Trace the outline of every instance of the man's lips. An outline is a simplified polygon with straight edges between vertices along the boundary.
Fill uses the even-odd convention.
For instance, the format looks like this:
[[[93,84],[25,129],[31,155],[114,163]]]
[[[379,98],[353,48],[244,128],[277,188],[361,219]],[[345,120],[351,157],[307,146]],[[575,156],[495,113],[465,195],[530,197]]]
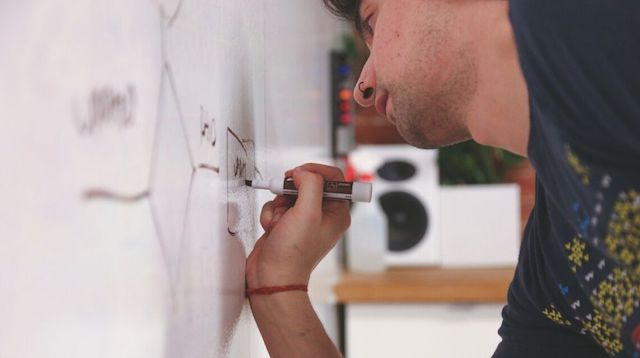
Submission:
[[[388,92],[385,92],[375,99],[375,107],[377,112],[382,116],[395,125],[395,120],[390,112],[391,112],[392,104],[389,100],[389,96]]]
[[[386,110],[388,97],[388,93],[387,92],[383,92],[380,96],[376,96],[375,101],[375,107],[378,113],[382,116],[387,117]]]
[[[387,102],[386,111],[386,119],[390,122],[395,125],[396,123],[396,119],[393,113],[393,101],[392,103],[389,99]]]

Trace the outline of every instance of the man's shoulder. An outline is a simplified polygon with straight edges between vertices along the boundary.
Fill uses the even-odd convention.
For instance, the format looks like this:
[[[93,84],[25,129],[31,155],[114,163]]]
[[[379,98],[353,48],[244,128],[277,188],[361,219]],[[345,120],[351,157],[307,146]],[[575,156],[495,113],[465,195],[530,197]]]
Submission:
[[[640,22],[636,20],[640,11],[640,1],[622,0],[613,2],[601,0],[511,0],[510,14],[521,65],[528,87],[535,123],[547,133],[557,132],[562,144],[575,148],[576,153],[586,163],[612,170],[620,170],[640,161],[640,103],[637,98],[640,88],[640,69],[636,63],[640,55]]]

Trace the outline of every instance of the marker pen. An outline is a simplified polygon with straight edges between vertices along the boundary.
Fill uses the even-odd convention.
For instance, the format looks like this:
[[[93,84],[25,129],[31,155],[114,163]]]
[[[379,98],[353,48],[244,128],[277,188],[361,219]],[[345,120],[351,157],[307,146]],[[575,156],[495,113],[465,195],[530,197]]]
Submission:
[[[345,200],[359,202],[370,202],[372,194],[372,183],[354,182],[332,181],[324,181],[323,198],[341,200]],[[291,178],[282,179],[281,178],[266,180],[246,180],[245,185],[258,189],[267,189],[277,195],[284,195],[297,196],[298,192]]]

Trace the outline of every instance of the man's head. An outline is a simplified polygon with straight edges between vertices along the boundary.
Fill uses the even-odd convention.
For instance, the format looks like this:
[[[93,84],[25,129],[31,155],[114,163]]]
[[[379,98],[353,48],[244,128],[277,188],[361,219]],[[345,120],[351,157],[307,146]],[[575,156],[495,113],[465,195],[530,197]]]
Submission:
[[[463,27],[460,9],[466,1],[444,0],[323,0],[333,14],[354,22],[371,52],[354,90],[355,101],[364,106],[375,106],[377,110],[395,124],[399,132],[409,144],[422,148],[436,148],[471,138],[469,129],[470,105],[476,94],[478,77],[474,51],[467,34]]]

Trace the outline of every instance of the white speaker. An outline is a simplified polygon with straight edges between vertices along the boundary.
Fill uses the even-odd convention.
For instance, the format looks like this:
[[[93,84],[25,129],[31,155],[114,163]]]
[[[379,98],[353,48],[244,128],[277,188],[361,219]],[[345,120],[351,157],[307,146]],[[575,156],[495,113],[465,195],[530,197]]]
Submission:
[[[432,266],[441,264],[441,244],[438,232],[439,220],[438,216],[439,180],[437,160],[437,150],[425,150],[405,145],[368,145],[359,147],[350,154],[351,164],[359,174],[368,174],[373,176],[373,192],[372,203],[380,205],[386,215],[388,226],[388,247],[385,257],[386,266]]]

